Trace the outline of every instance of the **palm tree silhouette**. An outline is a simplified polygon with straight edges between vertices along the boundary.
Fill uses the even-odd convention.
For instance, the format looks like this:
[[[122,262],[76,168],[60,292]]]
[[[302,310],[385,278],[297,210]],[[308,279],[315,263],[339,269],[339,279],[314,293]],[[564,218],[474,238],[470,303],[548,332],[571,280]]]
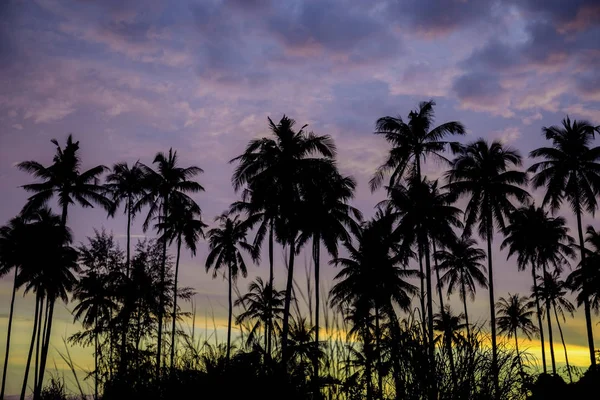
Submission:
[[[579,292],[576,298],[578,307],[585,303],[585,299],[589,299],[590,308],[595,310],[597,314],[600,310],[600,232],[596,231],[592,226],[587,226],[585,242],[589,244],[591,249],[585,248],[586,255],[584,261],[586,265],[581,262],[578,267],[571,273],[567,279],[567,284],[572,290]]]
[[[135,216],[134,207],[136,203],[145,193],[145,188],[143,183],[144,175],[143,170],[137,162],[130,167],[125,163],[118,163],[113,166],[111,173],[107,175],[106,180],[105,187],[111,195],[114,207],[113,214],[122,202],[126,202],[124,211],[127,215],[126,275],[129,277],[130,262],[131,258],[130,256],[131,222]]]
[[[4,399],[4,395],[10,348],[14,306],[18,280],[19,268],[22,262],[24,252],[29,250],[26,247],[28,243],[26,234],[27,232],[26,220],[21,216],[17,216],[9,221],[7,225],[0,227],[0,277],[8,275],[14,267],[14,276],[9,313],[7,332],[6,347],[0,394],[0,399]]]
[[[567,291],[567,285],[560,277],[560,273],[557,269],[550,273],[546,272],[540,279],[540,283],[537,287],[537,295],[548,302],[552,307],[559,331],[564,351],[567,369],[571,383],[572,381],[572,374],[569,363],[567,350],[559,317],[559,312],[562,317],[563,321],[565,321],[565,311],[569,313],[572,317],[574,315],[575,307],[566,297]],[[545,314],[549,321],[551,318],[548,307]]]
[[[442,333],[435,338],[435,342],[443,341],[446,347],[448,352],[452,352],[452,344],[455,343],[459,344],[465,341],[464,336],[460,333],[466,325],[463,321],[466,315],[462,314],[454,315],[449,305],[446,305],[443,310],[435,314],[434,319],[434,330]]]
[[[35,161],[26,161],[16,164],[18,168],[42,180],[41,182],[29,184],[22,186],[26,191],[35,193],[28,200],[23,210],[24,213],[45,206],[55,194],[58,198],[58,202],[62,209],[61,218],[61,226],[66,227],[68,209],[69,205],[77,203],[84,207],[93,207],[94,204],[98,204],[108,211],[111,210],[112,204],[104,195],[104,189],[99,183],[99,177],[106,170],[105,166],[100,165],[80,173],[81,161],[79,154],[79,142],[73,142],[73,136],[69,134],[64,150],[55,138],[51,141],[56,147],[56,153],[50,166],[46,167]]]
[[[106,328],[113,314],[117,309],[117,305],[113,299],[113,294],[110,288],[110,278],[108,274],[103,274],[93,268],[87,270],[74,287],[73,296],[78,302],[73,310],[74,320],[81,320],[83,327],[87,329],[91,329],[94,340],[94,389],[95,399],[98,399],[99,370],[98,365],[99,348],[98,341],[100,335]]]
[[[196,256],[197,242],[204,237],[204,228],[208,226],[202,222],[201,217],[200,209],[198,205],[181,198],[174,197],[169,205],[170,209],[165,218],[159,218],[159,222],[156,227],[158,232],[164,236],[163,240],[168,241],[171,245],[175,240],[177,247],[173,294],[173,303],[171,341],[170,367],[173,371],[176,348],[175,335],[176,332],[178,284],[178,274],[180,257],[182,242],[190,251],[192,256]]]
[[[68,302],[68,294],[72,289],[76,281],[74,274],[79,268],[77,264],[78,252],[70,246],[71,232],[62,225],[63,219],[46,208],[42,208],[35,211],[29,211],[27,217],[31,226],[28,235],[28,242],[36,244],[36,251],[27,253],[21,266],[22,270],[18,277],[18,286],[25,286],[25,294],[31,290],[46,301],[44,315],[44,332],[42,332],[41,355],[39,366],[39,375],[36,374],[36,384],[34,390],[34,398],[38,399],[42,389],[48,352],[49,348],[55,303],[58,298]],[[21,396],[24,397],[27,381],[28,367]],[[41,305],[38,312],[42,313]]]
[[[529,340],[537,331],[537,329],[532,321],[532,317],[534,313],[532,309],[534,305],[532,301],[527,297],[522,297],[517,294],[513,295],[509,294],[508,298],[501,297],[497,303],[498,313],[497,321],[499,332],[506,335],[510,340],[514,335],[515,343],[515,347],[522,374],[523,368],[519,351],[517,333],[519,329]]]
[[[263,221],[270,221],[270,249],[272,249],[273,228],[279,238],[288,248],[289,257],[282,331],[282,352],[284,364],[287,359],[287,346],[294,266],[294,259],[298,250],[296,243],[298,232],[298,205],[302,191],[302,185],[317,176],[323,163],[327,164],[334,158],[336,151],[333,141],[329,135],[320,136],[305,131],[306,125],[295,131],[295,121],[284,115],[277,125],[269,118],[269,127],[273,137],[265,137],[250,141],[243,154],[230,161],[238,163],[232,178],[235,191],[245,188],[250,189],[250,202],[253,206],[253,210],[261,210],[265,213]],[[276,209],[279,217],[273,220]],[[270,281],[272,281],[272,265],[271,261]]]
[[[146,191],[134,206],[133,212],[137,213],[147,204],[150,208],[143,226],[146,231],[151,220],[159,215],[163,220],[167,220],[171,202],[179,201],[193,205],[197,204],[186,193],[197,193],[205,190],[199,183],[191,179],[204,171],[197,166],[179,167],[177,152],[170,148],[168,154],[160,152],[156,154],[153,162],[156,166],[156,171],[140,162],[139,167],[142,171],[144,177],[143,182]],[[159,297],[158,332],[156,366],[156,377],[160,375],[164,302],[163,289]],[[168,236],[162,235],[163,253],[160,278],[161,287],[165,286],[165,276]],[[196,206],[195,210],[199,213],[200,209]]]
[[[312,255],[314,264],[315,282],[315,347],[319,348],[319,311],[321,306],[320,301],[320,247],[322,242],[331,257],[336,258],[338,254],[338,243],[351,240],[350,232],[355,233],[360,229],[358,221],[362,220],[362,212],[346,203],[354,196],[356,184],[353,178],[341,176],[333,165],[324,164],[325,170],[317,176],[317,180],[309,183],[305,193],[305,200],[302,205],[301,218],[301,225],[302,231],[299,236],[297,246],[299,247],[312,238]],[[319,371],[319,360],[315,358],[313,366],[314,379],[315,385],[318,381]]]
[[[542,147],[530,152],[530,157],[544,159],[530,166],[529,172],[536,173],[532,180],[535,189],[544,186],[546,190],[543,205],[549,204],[552,211],[557,211],[564,200],[568,202],[577,219],[577,225],[581,260],[583,267],[588,266],[585,262],[584,239],[581,218],[584,211],[594,213],[598,206],[596,195],[600,192],[600,146],[591,147],[596,128],[586,121],[571,120],[568,116],[562,121],[562,126],[542,127],[543,136],[552,143],[552,147]],[[585,314],[591,367],[595,368],[596,364],[591,316],[590,301],[584,297],[583,301]]]
[[[498,370],[496,336],[496,320],[492,256],[492,243],[495,225],[505,229],[505,219],[515,208],[510,199],[522,202],[528,200],[529,194],[518,185],[526,185],[527,179],[526,173],[513,169],[509,169],[511,165],[517,167],[521,166],[521,156],[517,151],[508,147],[497,141],[489,143],[482,138],[474,142],[456,149],[457,156],[452,163],[452,169],[447,172],[448,188],[459,197],[468,196],[469,200],[465,212],[465,235],[470,236],[474,225],[478,223],[478,234],[487,241],[488,275],[492,346],[492,369],[495,397],[499,397]]]
[[[467,334],[467,340],[471,339],[467,305],[467,295],[473,302],[477,286],[487,288],[488,282],[485,274],[486,268],[482,262],[485,260],[486,256],[484,251],[476,246],[476,242],[473,238],[459,238],[445,249],[435,252],[435,258],[439,261],[438,269],[444,273],[441,277],[439,283],[442,286],[447,286],[447,292],[449,297],[458,288],[460,297],[463,302],[465,323]]]
[[[247,340],[248,345],[254,342],[258,333],[262,328],[264,331],[264,347],[268,355],[268,341],[267,339],[269,332],[276,332],[280,331],[280,322],[282,318],[284,298],[285,295],[283,291],[274,290],[269,283],[264,283],[261,277],[257,277],[255,281],[251,282],[248,287],[248,292],[234,302],[235,307],[244,306],[244,311],[237,316],[237,323],[240,324],[250,320],[254,321]]]
[[[247,277],[247,267],[242,255],[242,251],[249,253],[254,260],[258,260],[258,255],[254,247],[246,242],[247,227],[237,214],[233,217],[225,213],[214,219],[219,223],[219,227],[210,229],[208,233],[210,249],[206,262],[206,271],[213,270],[213,278],[215,278],[221,269],[227,268],[228,292],[228,298],[229,302],[228,315],[227,349],[226,358],[228,363],[230,359],[231,337],[231,328],[233,311],[232,294],[232,286],[238,275],[241,273],[243,277]]]

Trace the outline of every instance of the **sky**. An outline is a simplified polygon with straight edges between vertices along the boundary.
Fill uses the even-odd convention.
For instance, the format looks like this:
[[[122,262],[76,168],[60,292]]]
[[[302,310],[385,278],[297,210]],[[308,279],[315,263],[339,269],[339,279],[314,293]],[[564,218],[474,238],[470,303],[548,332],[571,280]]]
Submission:
[[[437,123],[458,119],[466,126],[468,134],[459,140],[498,139],[525,154],[544,144],[540,128],[557,124],[567,115],[600,124],[600,3],[596,0],[390,0],[358,1],[336,0],[279,1],[261,0],[182,1],[134,0],[10,0],[0,2],[0,224],[18,214],[28,195],[19,186],[33,180],[14,166],[25,159],[50,164],[53,154],[52,137],[64,142],[69,132],[80,142],[84,168],[123,161],[151,163],[156,152],[177,149],[182,165],[198,165],[206,171],[198,178],[207,191],[194,197],[203,208],[203,218],[209,223],[238,198],[230,183],[233,166],[227,162],[241,153],[249,140],[268,134],[267,117],[279,120],[285,113],[318,134],[330,134],[336,141],[340,170],[357,178],[358,188],[353,204],[369,216],[384,194],[368,190],[368,180],[385,157],[388,145],[373,133],[375,119],[386,115],[405,116],[423,100],[435,99]],[[224,328],[226,285],[203,272],[207,246],[202,242],[197,257],[182,256],[182,282],[195,288],[199,313],[214,313],[220,329]],[[84,242],[95,228],[107,228],[124,244],[126,220],[121,214],[111,220],[100,210],[73,207],[68,218],[77,243]],[[494,246],[496,294],[527,293],[532,282],[529,273],[518,272],[514,261],[498,250],[499,236]],[[32,297],[17,296],[16,335],[9,374],[16,383],[21,377],[33,311]],[[563,326],[574,364],[586,365],[583,312]],[[60,350],[62,337],[72,333],[70,304],[57,311],[53,341]],[[11,276],[0,281],[0,339],[6,335]],[[470,308],[482,321],[487,316],[486,292],[480,291]],[[264,263],[250,271],[250,279],[237,282],[242,291],[255,275],[265,276],[269,267]],[[153,237],[154,232],[143,232],[139,217],[131,228],[135,238]],[[445,166],[428,164],[424,170],[432,179],[442,175]],[[276,255],[276,280],[283,283],[284,267],[280,251]],[[328,291],[335,269],[325,265],[323,291]],[[303,279],[309,256],[300,255],[298,279]],[[90,365],[84,349],[74,349],[82,366]],[[585,216],[584,223],[598,225],[593,216]],[[600,331],[595,324],[596,346],[600,345]],[[559,212],[573,222],[568,209]],[[557,359],[561,361],[562,350],[557,347]]]

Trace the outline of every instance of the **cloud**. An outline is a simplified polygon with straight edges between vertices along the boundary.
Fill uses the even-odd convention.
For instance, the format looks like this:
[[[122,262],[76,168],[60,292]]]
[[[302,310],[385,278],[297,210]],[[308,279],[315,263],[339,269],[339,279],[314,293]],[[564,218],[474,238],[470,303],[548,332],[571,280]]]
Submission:
[[[521,131],[519,127],[511,126],[498,131],[492,132],[492,137],[499,140],[505,144],[510,144],[518,140],[521,136]]]
[[[20,124],[13,124],[12,127],[13,128],[17,130],[23,130],[23,126]]]
[[[72,113],[76,110],[73,103],[69,101],[52,98],[50,98],[45,101],[31,105],[25,110],[24,119],[32,119],[35,124],[61,120],[62,119]]]
[[[453,90],[460,102],[461,108],[488,112],[495,115],[501,115],[505,117],[511,117],[515,114],[510,109],[511,102],[510,97],[510,92],[504,88],[499,80],[493,75],[480,72],[465,74],[459,77],[454,81]]]
[[[577,103],[579,104],[574,104],[563,108],[563,111],[569,114],[573,114],[580,117],[585,118],[589,120],[593,123],[600,124],[600,106],[596,105],[596,107],[592,108],[583,104]]]

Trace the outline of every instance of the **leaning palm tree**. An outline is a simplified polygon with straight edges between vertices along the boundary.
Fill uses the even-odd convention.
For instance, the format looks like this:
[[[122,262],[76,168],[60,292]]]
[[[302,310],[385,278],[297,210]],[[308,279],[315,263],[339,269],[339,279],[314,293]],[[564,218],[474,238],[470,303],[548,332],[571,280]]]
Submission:
[[[435,253],[435,257],[439,263],[438,268],[443,274],[440,279],[439,284],[443,286],[447,286],[447,293],[449,297],[458,288],[460,297],[463,302],[466,332],[467,332],[467,339],[471,339],[467,305],[467,295],[473,302],[475,295],[477,286],[484,288],[488,288],[488,281],[485,275],[486,268],[482,262],[485,260],[486,256],[484,251],[476,246],[476,240],[464,237],[459,239],[454,243],[450,244],[446,249],[440,250]]]
[[[23,210],[26,213],[46,205],[51,198],[56,195],[61,209],[61,224],[65,228],[67,219],[69,205],[77,203],[84,207],[93,207],[94,204],[98,204],[108,211],[112,209],[112,203],[104,196],[104,189],[99,183],[99,177],[106,170],[106,166],[100,165],[83,172],[80,171],[81,161],[79,154],[79,142],[73,142],[72,135],[68,135],[65,148],[61,147],[55,138],[51,141],[56,147],[56,153],[50,166],[45,166],[35,161],[26,161],[16,164],[18,168],[43,181],[22,186],[26,191],[35,193],[28,200]]]
[[[176,197],[169,205],[170,209],[165,219],[160,219],[156,227],[158,232],[165,236],[170,245],[176,241],[177,251],[175,266],[175,274],[173,280],[173,305],[172,318],[171,341],[170,367],[173,371],[176,346],[175,338],[177,314],[178,280],[178,275],[181,247],[183,243],[190,251],[192,256],[196,256],[197,242],[204,237],[204,228],[208,226],[201,219],[201,215],[200,208],[194,203]]]
[[[27,231],[26,220],[21,216],[17,216],[9,221],[7,225],[0,227],[0,277],[9,274],[14,267],[14,275],[13,286],[10,305],[7,332],[6,346],[4,364],[0,394],[0,399],[4,399],[4,395],[6,380],[6,375],[8,367],[12,327],[15,299],[20,265],[21,265],[24,252],[30,250],[27,245],[32,243],[27,241]]]
[[[117,309],[117,305],[110,287],[109,275],[101,273],[91,268],[82,276],[75,286],[73,293],[74,297],[78,302],[73,310],[74,320],[81,320],[83,327],[91,331],[94,342],[94,398],[98,400],[99,370],[98,364],[99,350],[99,337],[106,328],[114,313]]]
[[[231,338],[231,330],[233,310],[232,290],[234,281],[236,281],[238,274],[242,274],[243,278],[247,276],[247,269],[246,264],[242,255],[242,251],[249,253],[254,260],[258,261],[258,255],[254,247],[246,242],[247,228],[243,221],[237,216],[230,216],[226,212],[215,219],[219,223],[219,227],[211,229],[208,233],[210,250],[206,262],[206,272],[213,270],[213,278],[215,278],[220,270],[226,268],[227,279],[228,283],[228,325],[226,358],[228,362],[230,358]]]
[[[263,210],[271,224],[270,231],[275,230],[278,237],[288,248],[289,255],[282,333],[282,352],[284,363],[287,359],[287,344],[289,329],[290,306],[291,302],[295,256],[298,250],[296,243],[299,231],[298,224],[298,204],[300,203],[303,184],[312,180],[321,169],[323,163],[328,164],[334,158],[336,151],[333,141],[329,135],[320,136],[305,131],[306,125],[295,131],[295,121],[284,115],[277,125],[269,118],[269,126],[272,136],[251,140],[243,154],[230,161],[238,163],[232,178],[234,190],[249,189],[251,194],[248,200],[253,206],[253,210]],[[278,217],[273,222],[273,215],[277,211]],[[272,266],[269,279],[272,280]],[[272,248],[272,239],[269,246]]]
[[[516,208],[511,201],[526,202],[529,198],[529,194],[519,186],[527,184],[527,177],[524,172],[514,169],[510,169],[511,165],[518,168],[521,164],[521,157],[518,151],[505,146],[497,141],[489,143],[482,138],[458,149],[456,158],[452,161],[452,169],[445,174],[449,182],[447,187],[459,197],[467,196],[469,200],[465,210],[465,236],[470,236],[474,226],[478,223],[478,233],[487,243],[488,273],[491,335],[492,341],[492,367],[495,397],[499,397],[498,366],[496,336],[496,320],[492,256],[492,244],[495,227],[505,228],[505,218]]]
[[[572,374],[569,363],[567,350],[559,317],[559,312],[565,322],[565,311],[574,316],[575,306],[566,298],[567,290],[567,285],[560,277],[560,272],[556,269],[551,273],[546,272],[541,278],[540,283],[534,290],[538,291],[537,295],[551,305],[558,328],[565,356],[565,360],[570,381],[572,382]],[[550,326],[550,307],[546,308],[546,316]]]
[[[282,318],[284,298],[284,292],[273,289],[268,282],[267,284],[258,276],[255,281],[251,282],[248,287],[248,292],[235,301],[235,307],[243,306],[244,311],[238,315],[236,319],[239,325],[248,321],[254,321],[248,336],[247,342],[248,346],[255,342],[258,333],[261,329],[264,330],[264,347],[266,354],[270,355],[268,348],[268,332],[280,332],[280,322]]]
[[[127,216],[127,236],[126,253],[127,257],[126,262],[126,275],[129,276],[130,262],[130,258],[131,220],[135,217],[134,208],[136,203],[145,193],[145,189],[143,183],[143,170],[137,162],[130,167],[125,163],[118,163],[114,165],[111,172],[106,178],[105,188],[107,189],[112,199],[115,210],[124,201],[125,205],[124,211]]]
[[[522,297],[517,294],[513,295],[509,294],[508,299],[501,297],[497,304],[498,312],[498,316],[497,320],[499,332],[506,335],[510,340],[514,335],[517,356],[522,373],[523,371],[521,357],[519,352],[517,331],[519,330],[529,339],[537,333],[537,328],[532,321],[532,318],[534,313],[533,309],[534,303],[527,297]]]
[[[179,201],[193,205],[197,204],[189,197],[188,193],[197,193],[205,190],[200,184],[191,179],[204,171],[197,166],[179,167],[177,152],[171,148],[167,155],[161,152],[157,153],[153,162],[157,166],[155,170],[143,164],[138,165],[143,174],[144,195],[138,200],[133,209],[134,214],[138,212],[145,206],[149,205],[149,211],[143,225],[145,231],[153,219],[160,216],[163,220],[167,220],[171,202]],[[162,344],[163,316],[165,300],[161,289],[159,299],[157,351],[156,364],[156,376],[160,375]],[[168,236],[162,235],[163,253],[160,275],[160,285],[164,288],[165,280]],[[196,205],[195,209],[199,214],[200,210]]]
[[[312,254],[314,266],[315,282],[315,348],[319,348],[319,311],[321,306],[320,299],[320,248],[322,243],[331,257],[336,258],[338,254],[338,243],[351,240],[350,234],[358,232],[360,228],[358,221],[362,220],[362,213],[357,209],[349,205],[348,201],[353,197],[356,185],[354,178],[341,176],[334,165],[324,164],[325,168],[313,182],[309,182],[305,191],[305,200],[302,205],[301,218],[301,225],[302,231],[299,237],[297,247],[312,239]],[[319,360],[315,358],[313,366],[313,382],[317,384],[319,373]]]
[[[534,188],[545,187],[546,191],[543,204],[549,204],[552,211],[557,211],[566,199],[576,217],[582,266],[587,267],[585,260],[584,239],[581,219],[584,211],[592,213],[598,208],[597,196],[600,191],[600,146],[592,147],[596,128],[586,121],[571,120],[568,116],[562,121],[562,126],[543,127],[543,136],[552,143],[552,147],[542,147],[532,151],[530,157],[544,159],[530,166],[529,171],[536,174],[532,180]],[[590,300],[584,297],[583,301],[585,314],[590,360],[592,367],[596,367]]]

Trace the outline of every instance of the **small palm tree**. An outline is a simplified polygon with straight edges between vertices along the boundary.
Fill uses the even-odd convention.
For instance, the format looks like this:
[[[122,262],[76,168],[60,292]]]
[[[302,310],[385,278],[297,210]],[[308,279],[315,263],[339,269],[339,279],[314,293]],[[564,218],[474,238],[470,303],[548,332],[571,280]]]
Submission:
[[[488,144],[483,138],[457,149],[457,156],[452,163],[452,168],[447,174],[448,183],[447,187],[459,197],[468,196],[469,200],[465,212],[465,235],[470,236],[474,226],[478,223],[478,234],[487,241],[488,275],[491,332],[492,340],[492,363],[493,379],[496,399],[499,395],[497,347],[496,342],[496,320],[492,256],[492,244],[495,227],[505,228],[505,218],[516,208],[511,201],[524,202],[529,199],[529,193],[520,187],[528,182],[526,173],[509,167],[519,167],[521,163],[521,156],[517,151],[507,147],[497,141]]]
[[[592,226],[587,226],[585,242],[589,244],[591,249],[586,248],[585,266],[580,262],[579,266],[569,276],[567,280],[567,284],[571,289],[578,292],[577,299],[577,305],[580,306],[588,299],[590,306],[596,313],[600,312],[600,232],[596,231]]]
[[[249,201],[254,211],[261,210],[266,213],[263,220],[270,223],[270,231],[276,230],[279,238],[288,248],[289,257],[283,320],[282,349],[284,364],[287,358],[287,344],[289,329],[290,306],[291,302],[295,256],[298,250],[296,243],[299,230],[298,223],[298,207],[303,191],[302,187],[304,183],[312,181],[322,169],[321,165],[330,163],[335,156],[336,150],[332,139],[329,135],[320,136],[305,131],[306,125],[295,131],[295,121],[284,115],[277,125],[269,118],[269,127],[273,137],[264,137],[250,141],[243,154],[230,161],[238,163],[232,178],[234,190],[249,189],[250,196]],[[270,278],[272,282],[272,262],[271,263]],[[270,239],[270,249],[272,249],[272,239]]]
[[[68,135],[65,148],[61,147],[55,138],[51,141],[56,147],[56,152],[51,165],[46,167],[35,161],[25,161],[18,164],[18,168],[43,181],[22,186],[26,191],[35,193],[28,200],[23,210],[25,213],[45,206],[52,197],[56,195],[62,211],[61,216],[61,224],[65,228],[69,205],[77,203],[84,207],[93,207],[94,204],[98,204],[108,211],[112,209],[112,203],[104,196],[104,189],[99,183],[99,177],[106,170],[105,166],[100,165],[83,172],[80,171],[81,161],[79,154],[79,142],[73,142],[72,135]]]
[[[254,342],[259,331],[264,329],[264,348],[269,356],[269,353],[267,336],[269,332],[279,332],[282,318],[284,297],[284,292],[275,290],[271,287],[269,283],[264,283],[261,277],[257,277],[255,281],[251,282],[248,287],[248,292],[234,302],[235,307],[244,306],[244,311],[237,316],[237,323],[240,324],[250,320],[254,322],[248,336],[247,343],[249,345]]]
[[[160,152],[156,154],[153,162],[156,166],[156,171],[143,164],[139,164],[144,177],[143,182],[145,193],[137,202],[132,212],[137,213],[147,204],[150,208],[143,226],[145,231],[153,219],[160,216],[163,221],[169,218],[170,203],[176,201],[193,205],[197,204],[187,194],[205,191],[203,187],[197,182],[191,179],[204,171],[197,166],[179,167],[177,152],[170,148],[168,154]],[[156,365],[156,376],[160,375],[162,347],[162,336],[164,304],[165,300],[161,290],[159,299],[158,334]],[[165,282],[168,237],[164,234],[162,238],[163,248],[163,256],[160,277],[160,285],[164,288]],[[196,206],[195,210],[199,213],[200,209]]]
[[[513,295],[509,294],[508,299],[501,297],[497,304],[498,312],[498,316],[497,320],[499,332],[506,335],[509,339],[514,336],[517,355],[522,373],[523,369],[518,344],[518,338],[517,334],[519,329],[529,340],[536,334],[537,329],[532,321],[532,318],[534,313],[533,309],[534,303],[527,297],[522,297],[517,294]]]
[[[468,316],[467,301],[467,296],[469,296],[473,302],[475,295],[477,286],[487,289],[488,283],[485,273],[486,268],[482,262],[485,260],[486,256],[484,251],[476,246],[476,240],[464,237],[459,239],[447,248],[436,252],[435,257],[439,263],[438,268],[443,274],[440,279],[439,284],[443,286],[447,286],[447,293],[449,297],[458,288],[460,297],[463,302],[465,323],[467,334],[467,339],[470,339],[470,328]]]
[[[553,212],[557,211],[565,199],[576,216],[581,260],[584,267],[589,266],[585,261],[584,238],[581,218],[584,211],[592,213],[598,208],[597,196],[600,191],[600,146],[592,147],[596,128],[586,121],[571,120],[568,116],[562,122],[562,126],[542,127],[543,136],[552,143],[552,147],[542,147],[532,151],[530,157],[544,159],[530,166],[529,171],[536,174],[532,180],[534,188],[545,187],[546,191],[543,204],[549,204]],[[584,296],[583,300],[591,366],[595,369],[596,359],[594,345],[590,300]]]
[[[206,272],[213,270],[213,278],[215,278],[220,270],[226,268],[227,272],[229,305],[228,315],[227,351],[226,358],[228,362],[230,358],[232,317],[233,313],[232,293],[233,283],[241,272],[243,277],[247,277],[247,267],[241,252],[244,251],[251,255],[254,260],[258,260],[258,255],[254,247],[246,242],[247,227],[241,219],[237,215],[233,217],[225,213],[215,219],[219,223],[219,227],[211,229],[208,233],[210,250],[206,262]]]
[[[100,335],[106,328],[117,308],[112,291],[110,289],[110,279],[108,274],[103,274],[93,269],[89,269],[81,278],[77,283],[73,291],[74,299],[79,301],[73,310],[74,320],[81,320],[83,327],[87,329],[91,329],[94,340],[94,389],[95,399],[98,399],[99,370],[98,366],[99,346],[98,340]]]
[[[448,352],[452,351],[452,344],[455,343],[459,344],[464,342],[465,339],[461,332],[466,326],[464,322],[465,318],[464,314],[455,315],[452,311],[449,305],[446,305],[444,309],[434,315],[434,330],[442,333],[435,338],[436,343],[442,339],[446,346]]]
[[[135,217],[134,207],[137,201],[145,194],[145,190],[143,182],[144,175],[143,170],[137,162],[130,167],[125,163],[118,163],[114,165],[111,172],[106,178],[105,188],[107,189],[112,199],[115,210],[123,202],[125,202],[125,207],[124,211],[127,216],[127,225],[126,274],[129,278],[130,259],[131,220]]]
[[[171,371],[174,367],[174,362],[176,347],[175,337],[177,314],[178,280],[178,275],[181,247],[183,242],[191,252],[192,256],[196,256],[197,242],[204,237],[204,228],[208,226],[201,219],[200,208],[194,203],[176,197],[170,204],[170,209],[165,219],[158,219],[161,221],[157,225],[158,232],[165,236],[170,245],[176,241],[177,249],[173,293],[172,329],[171,332],[171,350],[170,365]]]

